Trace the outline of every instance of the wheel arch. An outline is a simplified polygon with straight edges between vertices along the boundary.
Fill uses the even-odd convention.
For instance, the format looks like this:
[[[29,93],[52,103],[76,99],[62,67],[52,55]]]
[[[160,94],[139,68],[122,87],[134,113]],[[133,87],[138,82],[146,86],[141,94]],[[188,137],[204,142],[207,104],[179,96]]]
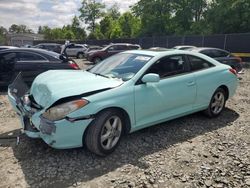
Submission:
[[[225,91],[226,96],[226,100],[228,100],[229,96],[229,90],[227,86],[226,85],[222,85],[218,87],[222,89]]]
[[[120,107],[108,107],[106,108],[105,108],[96,113],[95,116],[96,116],[104,111],[109,110],[114,110],[119,111],[122,115],[125,122],[125,124],[124,133],[127,134],[130,132],[131,128],[131,120],[128,113],[127,112],[127,111]],[[89,124],[86,129],[85,128],[84,135],[83,134],[84,138],[86,133],[87,133],[87,129],[92,125]]]

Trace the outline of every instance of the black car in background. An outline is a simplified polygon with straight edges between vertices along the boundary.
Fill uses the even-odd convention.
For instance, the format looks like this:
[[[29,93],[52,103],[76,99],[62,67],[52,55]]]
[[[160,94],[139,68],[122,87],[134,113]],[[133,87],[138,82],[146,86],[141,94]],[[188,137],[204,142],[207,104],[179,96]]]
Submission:
[[[229,52],[228,51],[216,48],[198,47],[200,48],[193,48],[189,50],[201,53],[213,58],[220,62],[224,64],[226,64],[230,66],[235,69],[238,73],[241,71],[242,71],[242,59],[239,57],[234,56],[234,55]]]
[[[55,52],[60,54],[61,52],[61,48],[62,50],[61,46],[62,46],[61,44],[53,43],[42,43],[38,44],[32,47],[34,48],[38,48],[46,50]]]
[[[0,86],[6,86],[10,84],[15,78],[19,72],[22,72],[22,76],[24,81],[29,85],[30,85],[37,75],[48,70],[63,69],[79,69],[78,65],[73,61],[57,53],[39,49],[29,48],[18,48],[16,49],[12,49],[4,50],[0,51]]]

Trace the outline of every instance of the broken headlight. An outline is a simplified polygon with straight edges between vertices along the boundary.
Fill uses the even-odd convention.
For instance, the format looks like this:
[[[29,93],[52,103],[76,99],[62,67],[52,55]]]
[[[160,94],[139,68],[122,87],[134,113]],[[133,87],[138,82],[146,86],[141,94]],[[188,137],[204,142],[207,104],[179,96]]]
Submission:
[[[88,103],[88,101],[83,99],[79,99],[81,100],[77,100],[61,104],[48,109],[43,115],[43,117],[49,120],[54,121],[60,120],[64,118],[70,113],[83,107],[87,105]]]

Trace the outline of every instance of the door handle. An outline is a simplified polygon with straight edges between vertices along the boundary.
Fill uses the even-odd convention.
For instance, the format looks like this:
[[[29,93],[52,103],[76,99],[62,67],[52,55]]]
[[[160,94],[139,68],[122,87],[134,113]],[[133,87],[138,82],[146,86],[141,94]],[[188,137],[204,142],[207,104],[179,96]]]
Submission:
[[[195,82],[193,81],[191,81],[187,83],[187,87],[188,85],[189,87],[195,85]]]

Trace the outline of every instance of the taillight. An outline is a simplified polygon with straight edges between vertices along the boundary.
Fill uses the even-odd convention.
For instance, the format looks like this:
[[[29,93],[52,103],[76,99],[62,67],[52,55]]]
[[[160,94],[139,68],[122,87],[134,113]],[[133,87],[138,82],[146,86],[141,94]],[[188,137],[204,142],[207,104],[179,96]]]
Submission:
[[[231,68],[228,70],[235,75],[237,76],[237,71],[235,69]]]
[[[80,69],[78,65],[75,63],[73,62],[68,65],[74,69],[79,70]]]

